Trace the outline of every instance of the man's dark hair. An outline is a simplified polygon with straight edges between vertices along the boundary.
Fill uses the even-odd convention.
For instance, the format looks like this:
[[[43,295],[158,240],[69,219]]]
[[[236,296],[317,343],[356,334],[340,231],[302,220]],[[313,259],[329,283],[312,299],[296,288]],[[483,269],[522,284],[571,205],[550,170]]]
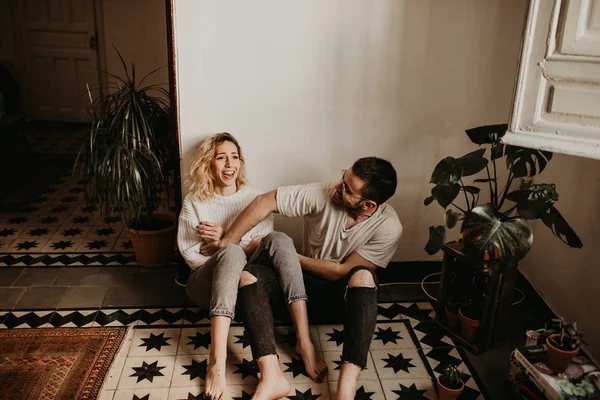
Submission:
[[[383,203],[394,195],[397,185],[397,176],[396,171],[390,162],[376,157],[365,157],[356,161],[352,167],[352,172],[358,177],[365,182],[362,190],[361,197],[374,201],[379,205]]]

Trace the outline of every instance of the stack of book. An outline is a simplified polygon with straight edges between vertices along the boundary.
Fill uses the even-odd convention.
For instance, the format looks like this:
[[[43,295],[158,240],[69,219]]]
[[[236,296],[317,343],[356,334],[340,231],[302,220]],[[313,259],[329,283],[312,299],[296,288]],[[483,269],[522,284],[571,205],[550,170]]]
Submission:
[[[513,394],[516,398],[527,399],[577,400],[582,399],[600,399],[600,370],[580,351],[579,355],[575,357],[567,369],[559,374],[555,372],[547,366],[547,349],[545,345],[516,348],[511,355],[509,377]]]

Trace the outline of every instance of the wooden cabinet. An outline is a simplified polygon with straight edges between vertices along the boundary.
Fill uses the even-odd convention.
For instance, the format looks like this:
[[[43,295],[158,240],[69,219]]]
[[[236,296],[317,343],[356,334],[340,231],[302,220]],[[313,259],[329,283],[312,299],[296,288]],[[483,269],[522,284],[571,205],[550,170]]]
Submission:
[[[522,50],[509,129],[503,141],[510,144],[568,154],[600,159],[600,0],[530,0]]]

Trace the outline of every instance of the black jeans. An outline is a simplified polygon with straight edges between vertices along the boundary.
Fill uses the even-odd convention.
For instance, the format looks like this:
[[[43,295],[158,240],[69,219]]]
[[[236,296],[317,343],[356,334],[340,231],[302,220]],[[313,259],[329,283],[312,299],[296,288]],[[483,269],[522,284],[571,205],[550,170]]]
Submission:
[[[337,281],[327,281],[304,274],[304,279],[308,300],[307,306],[310,323],[324,324],[344,323],[344,346],[342,359],[364,368],[368,357],[368,351],[375,327],[377,312],[377,277],[367,267],[354,267],[344,278]],[[265,355],[276,354],[273,327],[273,317],[282,321],[292,321],[275,271],[268,266],[253,263],[244,269],[257,278],[257,282],[240,289],[238,303],[250,340],[254,358],[259,358]],[[360,270],[370,271],[375,283],[375,288],[358,287],[348,289],[348,283],[351,277]]]

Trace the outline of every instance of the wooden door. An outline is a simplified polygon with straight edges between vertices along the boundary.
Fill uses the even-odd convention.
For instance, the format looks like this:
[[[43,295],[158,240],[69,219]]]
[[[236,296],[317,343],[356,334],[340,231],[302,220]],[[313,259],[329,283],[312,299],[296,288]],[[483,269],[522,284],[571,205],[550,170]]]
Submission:
[[[36,119],[66,121],[88,121],[87,109],[90,101],[86,91],[86,82],[95,87],[98,81],[98,62],[94,0],[19,0],[16,7],[18,28],[21,35],[20,49],[23,81],[26,92],[26,102],[30,116]]]

